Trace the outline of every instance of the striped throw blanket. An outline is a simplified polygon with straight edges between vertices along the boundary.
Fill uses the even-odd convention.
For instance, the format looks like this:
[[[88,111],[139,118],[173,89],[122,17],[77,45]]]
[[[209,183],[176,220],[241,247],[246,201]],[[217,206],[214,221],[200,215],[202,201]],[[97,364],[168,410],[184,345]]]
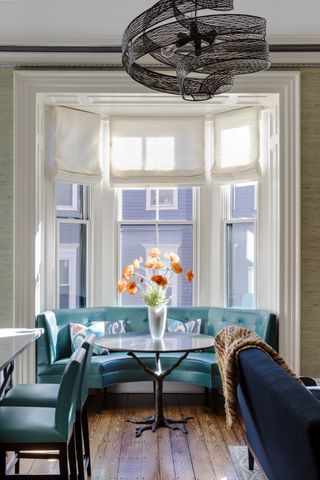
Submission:
[[[280,355],[265,342],[256,334],[248,329],[236,326],[227,326],[218,332],[215,338],[215,348],[222,384],[223,393],[225,401],[226,424],[228,429],[231,429],[234,421],[237,415],[236,386],[239,378],[238,359],[239,352],[245,349],[252,348],[258,348],[264,351],[286,371],[291,375],[298,378],[289,367]]]

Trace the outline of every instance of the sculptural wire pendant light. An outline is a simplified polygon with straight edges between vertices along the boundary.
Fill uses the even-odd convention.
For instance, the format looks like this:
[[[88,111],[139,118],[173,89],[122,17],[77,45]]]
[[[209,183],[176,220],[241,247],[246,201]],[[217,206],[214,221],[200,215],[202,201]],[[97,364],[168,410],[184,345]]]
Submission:
[[[260,17],[247,15],[218,13],[212,16],[211,11],[229,11],[233,9],[233,0],[160,0],[152,7],[133,20],[125,30],[122,43],[122,63],[128,74],[136,81],[150,88],[161,92],[181,95],[185,100],[207,100],[218,94],[231,91],[235,75],[246,74],[267,69],[270,65],[268,44],[265,40],[266,30],[266,20]],[[149,55],[168,68],[168,73],[160,72],[158,67],[146,63]]]

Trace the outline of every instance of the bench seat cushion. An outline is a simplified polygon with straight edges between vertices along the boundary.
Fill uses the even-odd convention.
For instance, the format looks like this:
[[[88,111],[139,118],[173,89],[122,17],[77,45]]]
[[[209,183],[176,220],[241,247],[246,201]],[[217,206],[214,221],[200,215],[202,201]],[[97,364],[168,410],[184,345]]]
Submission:
[[[104,379],[105,385],[109,385],[131,381],[152,381],[151,377],[139,366],[135,360],[130,357],[124,352],[113,352],[108,355],[96,356],[92,357],[90,372],[89,388],[102,388],[101,379]],[[202,385],[206,378],[212,378],[219,375],[215,353],[197,352],[189,354],[187,358],[183,360],[180,366],[171,373],[166,379],[168,381],[184,381],[190,383]],[[57,383],[63,370],[69,358],[66,358],[55,361],[50,367],[50,380],[46,374],[42,376],[42,382],[48,382]],[[161,354],[161,360],[163,369],[169,368],[183,354],[175,353]],[[153,369],[155,364],[155,356],[151,353],[136,354],[144,363],[148,367]],[[207,388],[217,388],[209,384]]]

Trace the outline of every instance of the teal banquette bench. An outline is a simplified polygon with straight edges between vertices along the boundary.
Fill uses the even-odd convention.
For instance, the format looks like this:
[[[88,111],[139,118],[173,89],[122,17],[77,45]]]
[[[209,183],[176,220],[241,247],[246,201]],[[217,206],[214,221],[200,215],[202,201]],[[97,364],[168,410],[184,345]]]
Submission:
[[[69,322],[87,325],[93,322],[117,321],[123,319],[126,323],[126,331],[148,332],[147,307],[100,307],[92,308],[51,310],[39,314],[36,319],[36,326],[44,329],[44,334],[38,339],[36,348],[37,364],[37,382],[44,383],[59,383],[64,367],[71,354],[71,344]],[[275,314],[261,310],[247,310],[227,308],[203,307],[168,307],[168,317],[184,322],[201,318],[201,333],[215,336],[220,329],[232,324],[247,328],[254,331],[264,340],[274,348],[278,350],[277,323],[277,318]],[[106,387],[124,382],[151,381],[149,377],[134,359],[121,352],[113,352],[106,355],[97,355],[92,357],[89,379],[89,389],[102,389]],[[179,381],[202,386],[210,390],[215,394],[221,385],[219,372],[214,351],[204,351],[190,354],[165,380],[170,381]],[[177,358],[180,354],[165,354],[161,357],[164,369],[171,364],[173,357]],[[151,367],[154,363],[154,354],[143,353],[144,363]]]

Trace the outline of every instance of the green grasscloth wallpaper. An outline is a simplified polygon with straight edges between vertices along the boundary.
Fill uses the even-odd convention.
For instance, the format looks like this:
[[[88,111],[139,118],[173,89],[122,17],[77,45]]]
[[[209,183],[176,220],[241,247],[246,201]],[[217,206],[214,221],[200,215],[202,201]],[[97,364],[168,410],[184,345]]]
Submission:
[[[13,73],[12,69],[6,68],[0,68],[0,210],[1,214],[0,231],[0,325],[4,327],[12,326],[13,318],[13,80]]]
[[[301,228],[301,306],[302,374],[320,377],[320,68],[301,68],[301,211],[302,215]],[[9,68],[0,68],[0,210],[1,214],[0,237],[0,326],[13,326],[13,201],[13,69]]]

